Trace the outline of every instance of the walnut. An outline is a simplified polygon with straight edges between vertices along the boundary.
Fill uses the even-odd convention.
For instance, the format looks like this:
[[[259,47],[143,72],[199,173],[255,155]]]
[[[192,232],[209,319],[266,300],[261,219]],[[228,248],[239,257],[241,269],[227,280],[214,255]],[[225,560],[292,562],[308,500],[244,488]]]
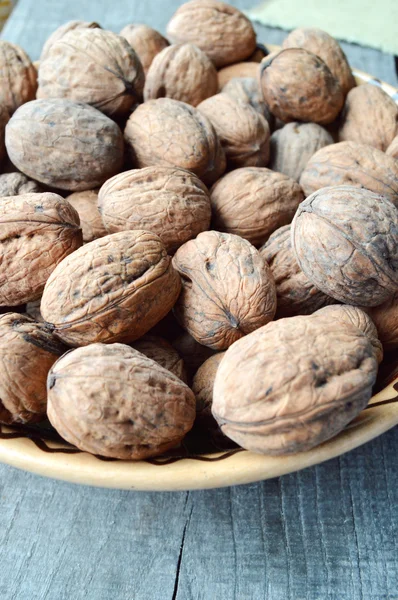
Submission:
[[[0,163],[6,158],[5,135],[5,129],[7,124],[9,120],[9,115],[7,109],[6,109],[0,105]]]
[[[398,159],[398,136],[397,134],[388,147],[386,151],[386,154],[391,156],[395,159]]]
[[[134,164],[140,168],[150,166],[174,166],[190,170],[208,185],[214,183],[222,174],[225,170],[226,163],[224,153],[217,135],[210,121],[195,108],[187,104],[173,99],[163,98],[149,101],[137,108],[128,120],[125,131],[125,139],[130,148]]]
[[[377,306],[390,298],[398,289],[398,212],[392,203],[385,198],[368,190],[347,186],[338,186],[322,189],[315,192],[300,204],[292,223],[292,244],[295,255],[300,267],[315,286],[327,294],[344,303],[363,306]]]
[[[262,61],[260,79],[264,98],[273,114],[284,122],[295,121],[309,121],[321,124],[332,123],[344,105],[344,96],[339,83],[322,59],[306,50],[298,48],[291,48],[273,54]]]
[[[276,229],[291,222],[298,206],[304,199],[304,195],[299,184],[283,174],[264,168],[247,167],[232,171],[217,181],[211,190],[212,222],[212,229],[238,235],[250,241],[253,245],[258,246],[265,242]]]
[[[27,316],[16,313],[8,313],[0,317],[0,423],[13,424],[39,421],[46,419],[46,407],[47,401],[46,386],[47,374],[53,364],[67,349],[52,336],[51,332],[43,325],[36,322]]]
[[[256,48],[253,53],[253,54],[249,56],[246,60],[246,61],[251,62],[261,63],[261,61],[270,53],[267,49],[263,44],[257,43]]]
[[[28,178],[28,177],[21,173],[15,172],[11,173],[7,173],[0,175],[0,197],[5,197],[14,196],[31,193],[38,193],[42,192],[42,189],[38,182]]]
[[[44,289],[41,306],[41,312],[45,321],[51,324],[57,336],[71,346],[85,345],[96,342],[133,341],[143,335],[171,310],[179,294],[181,286],[180,278],[172,266],[171,260],[158,236],[144,231],[126,231],[106,236],[85,245],[64,260],[55,270],[49,278]]]
[[[228,165],[232,168],[251,166],[265,166],[269,160],[270,134],[269,125],[265,118],[261,115],[249,104],[237,101],[225,93],[220,93],[205,100],[198,105],[198,110],[207,117],[214,127],[224,149]]]
[[[115,458],[138,460],[157,455],[178,444],[192,427],[195,415],[195,399],[191,390],[179,378],[139,352],[122,344],[95,344],[71,351],[55,363],[48,376],[48,416],[51,423],[62,437],[84,451]]]
[[[238,339],[273,319],[276,308],[276,296],[274,280],[267,264],[256,249],[246,240],[234,235],[212,231],[201,233],[196,239],[188,242],[178,249],[172,262],[182,278],[182,291],[173,311],[183,327],[200,343],[216,350],[222,350],[227,348]]]
[[[145,75],[146,75],[152,62],[156,55],[169,45],[169,43],[159,32],[144,24],[129,24],[122,29],[119,35],[125,38],[138,56],[143,67]]]
[[[392,297],[380,306],[365,309],[372,319],[377,329],[380,341],[381,341],[385,350],[394,350],[398,348],[398,291]]]
[[[250,56],[256,50],[256,36],[253,26],[244,14],[234,7],[216,0],[192,0],[179,7],[167,26],[167,36],[175,43],[181,43],[188,42],[194,44],[207,54],[217,68],[241,61]]]
[[[2,198],[0,204],[0,306],[24,304],[40,297],[47,279],[61,260],[81,246],[82,238],[78,214],[68,202],[55,193],[31,193],[17,196]]]
[[[367,336],[352,325],[341,320],[336,328],[336,322],[320,315],[294,317],[270,323],[233,344],[227,351],[218,368],[214,385],[212,411],[224,434],[248,450],[262,454],[283,455],[309,450],[336,435],[366,406],[371,396],[377,373],[377,363],[372,345]]]
[[[52,44],[40,63],[38,98],[64,98],[89,104],[110,116],[127,115],[135,104],[141,101],[145,78],[142,66],[137,55],[125,39],[109,31],[82,28],[70,32]]]
[[[161,337],[147,334],[142,337],[130,345],[136,350],[143,354],[157,363],[164,368],[171,372],[187,384],[187,375],[183,360],[171,344]]]
[[[147,167],[122,173],[107,181],[102,187],[99,193],[99,206],[104,224],[110,233],[126,230],[143,229],[158,234],[169,253],[173,253],[184,243],[210,227],[211,210],[209,193],[205,185],[191,172],[173,167]]]
[[[37,87],[37,73],[28,56],[23,49],[18,46],[4,40],[0,40],[0,105],[11,115],[23,104],[35,98]]]
[[[98,189],[96,190],[89,190],[76,192],[66,197],[67,200],[75,209],[78,212],[83,235],[83,241],[86,243],[107,235],[107,231],[104,225],[97,205],[98,199]]]
[[[41,59],[43,59],[46,55],[53,44],[61,39],[68,33],[71,31],[82,29],[102,29],[98,23],[94,22],[81,21],[77,20],[73,20],[68,22],[67,22],[56,29],[50,36],[45,43],[42,50]]]
[[[258,62],[240,62],[223,68],[218,71],[218,80],[219,90],[221,91],[228,82],[235,78],[248,78],[248,77],[257,79],[259,75],[260,71],[260,67]]]
[[[198,342],[186,331],[185,331],[172,341],[172,345],[177,351],[182,358],[188,375],[189,380],[191,380],[201,365],[209,358],[215,354],[215,350],[203,345]]]
[[[85,104],[59,99],[32,101],[19,108],[10,120],[6,128],[6,144],[8,153],[14,165],[26,175],[54,188],[73,191],[80,191],[99,187],[106,180],[121,170],[124,158],[123,136],[118,126],[110,119],[95,109]]]
[[[239,77],[231,79],[222,89],[222,92],[229,95],[237,101],[243,102],[249,104],[260,114],[267,120],[270,128],[272,128],[274,123],[274,118],[265,102],[257,79],[253,77]]]
[[[217,371],[221,361],[226,352],[218,352],[206,360],[198,369],[193,379],[192,390],[194,392],[196,400],[196,419],[195,423],[205,428],[214,428],[216,425],[211,409],[213,398],[213,387]]]

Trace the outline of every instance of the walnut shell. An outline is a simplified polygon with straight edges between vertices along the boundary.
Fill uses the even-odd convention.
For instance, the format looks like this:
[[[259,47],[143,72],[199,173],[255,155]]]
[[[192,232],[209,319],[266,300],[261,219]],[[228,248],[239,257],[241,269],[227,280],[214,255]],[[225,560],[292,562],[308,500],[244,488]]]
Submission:
[[[167,36],[175,43],[190,43],[194,44],[207,54],[214,64],[219,67],[241,61],[250,56],[256,50],[256,34],[250,21],[244,14],[234,7],[216,0],[192,0],[179,7],[168,24],[167,29]]]
[[[144,92],[144,101],[165,97],[185,102],[196,107],[202,101],[218,92],[218,81],[217,72],[213,64],[205,53],[192,44],[177,44],[168,47],[161,51],[154,59],[146,77]]]
[[[273,319],[276,308],[276,298],[275,285],[268,266],[257,250],[246,240],[234,235],[212,231],[202,233],[194,240],[189,241],[180,248],[174,256],[173,264],[182,277],[182,291],[173,311],[181,324],[199,343],[217,350],[226,349],[235,341]]]
[[[347,186],[339,186],[320,189],[300,204],[292,223],[292,244],[295,255],[300,267],[315,286],[327,294],[344,303],[362,306],[377,306],[390,298],[398,289],[398,212],[392,203],[385,198],[368,190]]]
[[[0,305],[11,306],[25,303],[39,298],[50,275],[61,260],[81,246],[82,238],[78,215],[71,205],[59,195],[52,193],[33,193],[3,198],[0,203]]]
[[[216,132],[208,119],[193,107],[185,103],[166,98],[149,101],[137,108],[128,120],[125,131],[125,138],[130,148],[134,164],[140,168],[150,166],[174,166],[186,169],[193,172],[208,185],[214,183],[222,174],[225,170],[226,164],[225,156]]]
[[[0,162],[2,162],[6,156],[5,137],[5,129],[7,124],[9,120],[9,116],[8,112],[6,108],[0,105]]]
[[[87,243],[104,236],[108,233],[104,225],[97,205],[98,199],[98,189],[96,190],[89,190],[73,193],[66,198],[69,203],[75,208],[79,215],[83,236],[83,242]]]
[[[253,245],[258,246],[265,242],[276,229],[291,222],[298,206],[305,199],[300,185],[285,175],[263,168],[248,167],[232,171],[218,180],[211,190],[212,228],[216,230],[238,235],[250,241]]]
[[[0,317],[0,423],[8,424],[34,422],[46,419],[47,402],[46,383],[48,371],[56,360],[65,352],[66,348],[52,336],[51,332],[43,325],[36,322],[28,316],[15,313],[8,313]]]
[[[41,312],[46,322],[51,323],[57,336],[71,346],[85,345],[96,342],[133,341],[143,335],[171,310],[179,294],[181,287],[180,278],[171,264],[171,260],[158,236],[144,231],[127,231],[106,236],[85,245],[62,262],[48,279],[42,297]]]
[[[183,360],[171,344],[161,337],[147,334],[142,337],[131,345],[136,350],[143,354],[157,363],[164,368],[171,372],[187,384],[187,376]]]
[[[295,121],[308,121],[323,124],[332,123],[344,105],[344,96],[339,83],[322,59],[308,51],[300,48],[291,48],[278,52],[263,60],[261,64],[260,82],[262,87],[264,98],[273,114],[284,122]]]
[[[235,100],[249,104],[260,114],[267,120],[270,128],[272,128],[275,120],[263,98],[259,83],[255,77],[238,77],[232,79],[222,88],[222,92],[230,96]]]
[[[172,345],[177,351],[183,360],[189,379],[192,379],[194,375],[202,364],[210,357],[215,354],[215,350],[203,345],[198,342],[185,330],[184,332],[172,341]]]
[[[398,159],[398,134],[392,141],[388,147],[386,151],[386,154],[393,157],[394,159]]]
[[[253,78],[257,80],[260,72],[260,67],[258,62],[238,62],[240,63],[233,64],[223,68],[218,71],[218,80],[219,90],[221,91],[228,82],[235,78]]]
[[[148,167],[122,173],[107,181],[102,187],[99,193],[99,206],[104,224],[110,233],[126,230],[142,229],[153,232],[159,236],[169,253],[174,253],[178,247],[201,232],[210,228],[211,210],[209,193],[205,185],[191,172],[173,167]]]
[[[271,146],[271,158],[268,166],[273,170],[285,174],[298,182],[303,171],[307,164],[309,159],[321,148],[334,143],[333,139],[329,132],[320,125],[313,123],[303,123],[293,122],[287,124],[281,129],[279,129],[272,134],[270,142]]]
[[[4,40],[0,40],[0,105],[8,111],[10,116],[23,104],[35,98],[37,87],[37,73],[27,54],[18,46]]]
[[[221,361],[225,354],[225,352],[218,352],[206,360],[198,369],[193,379],[192,390],[196,399],[196,421],[199,425],[207,427],[216,425],[211,409],[213,398],[213,387],[217,371]]]
[[[45,43],[43,47],[41,55],[42,60],[48,52],[50,48],[53,44],[61,39],[68,33],[77,29],[102,29],[98,23],[94,22],[81,21],[77,20],[73,20],[67,22],[56,29],[50,36]]]
[[[366,308],[367,312],[371,317],[377,329],[379,338],[383,346],[386,351],[398,349],[398,292],[396,292],[393,297],[381,305],[373,308]]]
[[[354,142],[341,142],[319,149],[310,159],[300,178],[300,183],[307,197],[322,187],[347,185],[367,189],[373,192],[385,196],[398,207],[398,163],[391,157],[377,149]]]
[[[25,174],[51,187],[73,191],[81,191],[98,187],[109,178],[119,172],[123,164],[124,156],[123,136],[118,126],[110,119],[95,109],[83,103],[76,103],[69,100],[54,99],[52,100],[37,100],[26,104],[19,108],[10,120],[6,128],[6,144],[8,153],[14,165]]]
[[[125,38],[101,29],[82,29],[71,31],[52,44],[40,63],[38,98],[63,98],[88,104],[111,116],[127,115],[135,104],[141,101],[145,78],[143,69],[138,57]]]
[[[219,93],[205,100],[198,105],[198,110],[207,117],[214,127],[224,149],[228,165],[232,168],[236,168],[248,166],[266,166],[269,159],[270,141],[270,131],[268,123],[265,118],[261,115],[249,104],[237,101],[225,93]]]
[[[226,353],[219,366],[214,384],[212,412],[219,424],[223,433],[248,450],[262,454],[283,455],[309,450],[337,434],[366,406],[371,396],[377,373],[377,362],[374,356],[374,351],[368,337],[351,324],[342,322],[336,328],[336,322],[318,315],[299,316],[270,323],[235,343]]]
[[[82,450],[104,456],[122,459],[137,460],[157,455],[178,444],[191,428],[195,417],[195,399],[193,393],[179,378],[139,352],[122,344],[96,344],[71,351],[62,357],[52,368],[48,377],[48,416],[51,423],[62,437]]]
[[[7,173],[0,175],[0,197],[18,196],[19,195],[31,193],[38,193],[42,192],[42,189],[38,182],[28,178],[28,177],[21,173],[15,172],[11,173]]]
[[[147,74],[152,62],[156,55],[169,45],[169,42],[159,32],[144,24],[129,24],[122,29],[119,35],[124,37],[137,54],[143,67],[145,75]]]

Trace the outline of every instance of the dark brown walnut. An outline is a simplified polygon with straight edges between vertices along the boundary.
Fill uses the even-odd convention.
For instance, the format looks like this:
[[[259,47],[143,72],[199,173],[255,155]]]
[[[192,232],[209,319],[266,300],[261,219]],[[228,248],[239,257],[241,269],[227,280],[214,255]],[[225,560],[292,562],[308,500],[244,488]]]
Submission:
[[[333,144],[333,139],[329,132],[320,125],[313,123],[305,123],[293,122],[287,124],[281,129],[279,129],[272,134],[270,142],[271,146],[271,156],[268,168],[285,174],[299,182],[300,177],[310,158],[321,148],[328,145]]]
[[[26,314],[33,319],[38,322],[44,322],[44,320],[42,316],[40,311],[41,297],[40,298],[34,301],[30,302],[27,303],[25,309]]]
[[[212,229],[238,235],[246,239],[254,245],[258,246],[265,242],[276,229],[291,222],[298,206],[304,199],[304,194],[299,184],[283,174],[264,168],[249,167],[234,170],[222,177],[211,189]]]
[[[29,193],[38,193],[42,192],[42,188],[39,183],[29,178],[25,175],[17,172],[7,173],[0,175],[0,197],[16,196]]]
[[[66,347],[53,337],[50,331],[42,324],[36,322],[28,316],[15,313],[8,313],[0,317],[0,423],[10,424],[34,422],[46,419],[46,407],[47,403],[46,382],[49,370],[55,361],[66,351]]]
[[[351,324],[340,322],[337,327],[335,322],[321,316],[310,315],[283,319],[269,324],[235,343],[227,352],[221,362],[217,372],[214,386],[212,411],[224,434],[248,450],[261,454],[284,455],[308,450],[333,437],[365,408],[371,396],[377,373],[377,363],[372,345],[367,336]]]
[[[138,56],[143,67],[145,75],[146,75],[152,62],[156,55],[169,45],[169,42],[156,30],[144,24],[129,24],[121,30],[119,35],[125,38]]]
[[[386,351],[398,349],[398,293],[397,291],[393,297],[381,305],[373,308],[366,309],[368,313],[371,317],[377,329],[379,338],[383,346]]]
[[[57,336],[71,346],[85,345],[96,342],[133,341],[147,332],[171,310],[180,292],[181,282],[161,241],[156,235],[143,231],[127,231],[106,236],[85,245],[62,262],[48,279],[42,297],[41,312],[45,321],[51,324]]]
[[[193,379],[192,390],[196,399],[196,417],[195,424],[205,428],[213,428],[217,426],[214,420],[211,410],[213,399],[213,387],[217,371],[221,361],[226,352],[219,352],[209,358],[199,367]]]
[[[5,137],[5,129],[7,124],[9,120],[9,115],[7,109],[3,106],[0,105],[0,163],[4,160],[6,156]]]
[[[384,90],[377,86],[369,83],[369,84],[360,85],[349,92],[346,98],[344,108],[341,115],[338,136],[339,141],[352,141],[367,144],[385,152],[398,132],[398,106]]]
[[[336,300],[325,294],[316,288],[300,268],[293,252],[291,242],[291,228],[289,224],[275,231],[260,249],[260,253],[269,265],[275,281],[277,296],[277,304],[276,319],[301,315],[308,315],[329,304],[335,304]]]
[[[82,245],[82,236],[78,215],[71,205],[59,195],[52,193],[34,193],[2,198],[0,202],[0,306],[24,304],[40,297],[47,279],[58,264],[67,256]]]
[[[89,190],[73,193],[66,198],[69,203],[75,208],[79,215],[83,236],[83,241],[86,243],[107,235],[107,231],[103,223],[98,207],[98,189],[96,190]]]
[[[123,135],[116,123],[92,107],[85,104],[59,99],[32,101],[19,108],[10,120],[6,128],[6,145],[9,156],[15,166],[26,175],[54,188],[73,191],[81,191],[98,187],[122,169],[124,157]]]
[[[341,86],[344,96],[356,85],[354,77],[345,55],[339,43],[331,36],[323,30],[315,28],[299,28],[294,30],[287,36],[282,44],[283,48],[303,48],[312,53],[320,57],[328,67]]]
[[[249,57],[256,50],[256,34],[250,21],[244,14],[234,7],[216,0],[192,0],[179,7],[168,24],[167,29],[168,38],[174,43],[193,43],[208,55],[217,68],[241,61]]]
[[[138,460],[155,456],[179,444],[193,424],[195,416],[195,399],[191,390],[176,376],[139,352],[122,344],[96,344],[74,350],[62,357],[52,368],[48,377],[48,416],[51,423],[62,437],[84,451],[108,457],[131,460]]]
[[[182,278],[182,291],[174,308],[174,312],[181,325],[200,343],[216,350],[226,349],[238,339],[272,320],[276,309],[276,292],[272,275],[267,264],[256,249],[247,241],[237,236],[213,231],[200,233],[197,238],[186,243],[179,249],[172,262]]]
[[[126,39],[111,32],[100,29],[81,28],[70,32],[52,44],[40,62],[38,98],[64,98],[75,101],[84,102],[111,116],[128,115],[133,106],[142,100],[145,76],[140,60]]]
[[[210,228],[211,210],[209,193],[205,185],[192,173],[183,169],[156,166],[133,170],[122,173],[107,181],[102,187],[99,193],[99,207],[103,221],[109,233],[127,230],[143,229],[158,234],[169,253],[174,253],[178,247],[201,232]]]
[[[226,155],[227,163],[230,168],[236,168],[250,166],[265,167],[269,159],[270,135],[269,122],[250,105],[236,100],[227,94],[219,93],[205,100],[198,105],[198,110],[207,117],[214,127]]]
[[[388,147],[386,151],[386,154],[393,157],[394,159],[398,159],[398,134],[392,141]]]
[[[368,190],[347,186],[339,186],[331,188],[325,188],[315,192],[300,204],[292,223],[292,247],[300,267],[315,286],[330,296],[344,303],[362,306],[376,306],[391,298],[398,289],[398,211],[389,200]]]
[[[210,121],[195,108],[185,103],[167,98],[163,98],[155,100],[151,100],[138,107],[129,118],[125,130],[125,138],[131,152],[134,165],[140,168],[151,166],[176,166],[191,171],[208,185],[213,183],[225,172],[226,164],[225,155],[218,137]]]
[[[235,78],[246,78],[248,77],[257,79],[259,75],[260,71],[259,62],[240,62],[223,68],[218,71],[218,80],[219,90],[221,91],[228,82]]]
[[[61,39],[68,33],[71,31],[83,29],[101,29],[100,25],[95,22],[82,21],[76,20],[71,21],[67,22],[56,29],[50,36],[45,43],[42,50],[41,57],[43,59],[53,44]]]
[[[164,368],[171,372],[187,384],[187,375],[183,361],[177,352],[169,342],[161,337],[147,334],[132,344],[133,348],[154,361]]]
[[[191,380],[201,365],[210,357],[215,354],[215,350],[201,344],[194,339],[188,332],[185,331],[173,340],[172,339],[172,344],[184,361],[189,380]]]
[[[243,102],[249,104],[260,114],[267,120],[267,121],[271,129],[275,120],[263,98],[259,83],[257,79],[253,77],[238,77],[230,80],[222,89],[222,93],[227,94],[237,101]]]
[[[264,98],[273,114],[284,122],[295,121],[308,121],[323,124],[327,124],[333,122],[344,105],[344,96],[339,83],[326,64],[318,56],[300,48],[291,48],[275,53],[262,61],[261,66],[260,81]]]
[[[0,105],[8,111],[10,116],[23,104],[35,98],[37,89],[37,74],[35,69],[27,54],[18,46],[4,40],[0,40]]]
[[[372,147],[354,142],[341,142],[319,149],[310,159],[300,178],[300,184],[307,196],[323,187],[347,185],[367,189],[377,194],[383,195],[398,207],[398,163],[394,158]]]

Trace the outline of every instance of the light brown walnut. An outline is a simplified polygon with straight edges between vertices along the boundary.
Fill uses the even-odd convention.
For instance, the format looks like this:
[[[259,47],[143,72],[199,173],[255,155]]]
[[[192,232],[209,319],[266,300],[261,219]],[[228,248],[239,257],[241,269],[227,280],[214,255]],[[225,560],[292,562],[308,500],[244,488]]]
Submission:
[[[86,243],[107,235],[107,231],[103,223],[98,207],[98,189],[96,190],[87,190],[73,193],[66,198],[69,203],[75,208],[79,215],[83,236],[83,241]]]
[[[274,118],[263,98],[259,83],[257,79],[253,77],[237,77],[232,79],[222,88],[222,92],[229,95],[237,101],[243,102],[249,104],[260,114],[267,120],[270,128],[272,128],[274,123]]]
[[[36,95],[37,85],[37,73],[30,59],[23,49],[16,45],[4,40],[0,40],[0,104],[11,116],[21,105],[34,99]]]
[[[393,297],[388,300],[384,303],[376,307],[365,309],[371,317],[376,326],[381,343],[386,351],[398,349],[398,292],[396,292]]]
[[[38,193],[42,192],[42,188],[39,183],[18,172],[11,173],[5,173],[0,176],[0,197],[4,197],[15,196],[30,193]]]
[[[240,62],[228,66],[223,68],[218,71],[218,79],[219,91],[221,91],[228,82],[235,78],[246,78],[248,77],[258,79],[260,72],[260,67],[258,62]]]
[[[187,384],[187,374],[185,369],[184,362],[178,353],[168,341],[158,336],[147,334],[130,345],[135,349],[154,361],[164,368],[171,372]]]
[[[156,30],[144,24],[129,24],[122,29],[119,35],[125,38],[137,54],[143,67],[145,75],[146,75],[152,62],[156,55],[169,45],[169,42]]]
[[[218,352],[206,360],[198,369],[193,379],[192,390],[194,392],[196,400],[196,417],[195,424],[205,428],[213,428],[217,425],[212,414],[211,410],[213,399],[213,387],[217,371],[221,361],[226,352]]]
[[[95,22],[81,21],[77,20],[73,20],[67,22],[56,29],[50,36],[45,43],[42,50],[41,57],[43,59],[53,44],[61,39],[68,33],[75,30],[80,29],[101,29],[100,25]],[[41,62],[37,61],[39,64]]]

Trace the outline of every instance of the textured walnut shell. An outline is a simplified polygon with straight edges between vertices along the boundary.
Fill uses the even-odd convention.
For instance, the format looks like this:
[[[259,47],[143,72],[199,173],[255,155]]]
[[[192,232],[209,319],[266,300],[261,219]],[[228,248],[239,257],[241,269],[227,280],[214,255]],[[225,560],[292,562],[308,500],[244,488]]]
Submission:
[[[15,313],[8,313],[0,317],[0,423],[8,424],[33,422],[45,419],[47,402],[46,385],[48,371],[56,360],[67,350],[60,342],[53,338],[52,334],[44,325],[37,323],[27,316]]]
[[[386,151],[386,154],[393,157],[394,159],[398,159],[398,134],[392,141],[388,147]]]
[[[191,428],[195,417],[195,399],[193,393],[179,378],[139,352],[122,344],[96,344],[74,350],[62,357],[52,368],[48,377],[48,416],[51,423],[62,437],[82,450],[96,454],[115,458],[138,460],[157,455],[178,444]]]
[[[198,110],[207,117],[214,127],[224,149],[228,165],[232,168],[236,168],[248,166],[266,166],[269,159],[270,139],[270,131],[268,123],[265,118],[261,115],[249,104],[237,101],[225,93],[220,93],[205,100],[198,105]]]
[[[173,311],[181,324],[199,343],[217,350],[226,349],[235,341],[273,319],[276,308],[276,298],[275,285],[268,266],[257,250],[246,240],[234,235],[212,231],[202,233],[194,240],[189,241],[179,249],[172,262],[182,278],[182,291]]]
[[[212,218],[212,229],[238,235],[250,241],[253,245],[258,246],[265,242],[271,233],[280,227],[291,222],[298,206],[304,199],[304,194],[299,184],[285,175],[263,168],[248,167],[232,171],[224,176],[212,187],[211,194]]]
[[[148,101],[137,108],[128,120],[125,131],[125,138],[130,148],[134,164],[140,168],[150,166],[174,166],[186,169],[193,172],[209,186],[213,183],[225,172],[226,162],[224,152],[218,137],[211,123],[204,115],[188,104],[167,98]]]
[[[316,288],[300,268],[293,252],[291,242],[291,225],[286,225],[273,233],[268,240],[260,249],[260,253],[269,265],[275,281],[277,296],[277,304],[276,319],[301,315],[308,315],[329,304],[335,304],[336,300],[328,296]]]
[[[336,327],[336,321],[313,315],[283,319],[269,324],[237,342],[227,351],[218,368],[214,386],[212,411],[224,434],[248,450],[262,454],[283,455],[309,450],[337,434],[366,406],[371,396],[377,373],[377,363],[370,340],[353,325],[341,321]]]
[[[274,118],[265,102],[257,79],[253,77],[238,77],[232,79],[222,88],[222,92],[230,96],[235,100],[249,104],[260,114],[266,119],[271,129],[274,122]]]
[[[7,124],[9,120],[9,116],[8,112],[6,108],[0,105],[0,163],[6,157],[5,136],[5,129]]]
[[[344,96],[356,85],[354,77],[352,73],[346,57],[338,42],[331,36],[323,30],[315,28],[299,28],[292,31],[285,39],[282,45],[283,48],[303,48],[312,53],[320,57],[328,67],[341,86]]]
[[[37,100],[26,104],[18,109],[9,122],[6,128],[6,144],[8,153],[13,164],[26,175],[52,187],[73,191],[79,191],[99,187],[102,183],[120,171],[124,158],[124,147],[122,134],[116,123],[95,109],[85,104],[73,102],[69,100],[55,99],[51,100]]]
[[[307,197],[322,187],[347,185],[367,189],[373,192],[385,196],[398,207],[398,163],[393,157],[389,156],[377,149],[354,142],[342,142],[319,149],[310,159],[300,178],[300,183]]]
[[[185,331],[172,341],[172,344],[182,358],[189,378],[192,379],[194,375],[202,364],[216,352],[214,350],[197,342],[188,332]]]
[[[79,215],[83,236],[83,241],[86,243],[107,235],[107,231],[104,225],[97,206],[98,198],[98,190],[85,190],[87,191],[76,192],[70,195],[65,199],[75,208]]]
[[[0,204],[0,305],[7,305],[11,306],[25,303],[40,297],[47,279],[61,260],[81,246],[82,238],[78,214],[68,202],[55,193],[33,193],[17,196],[2,198]]]
[[[257,80],[260,72],[259,62],[238,62],[240,63],[233,64],[223,68],[218,71],[218,80],[219,90],[221,91],[227,83],[233,79],[238,78],[253,78]]]
[[[96,342],[133,341],[143,335],[171,310],[179,294],[181,286],[180,278],[172,266],[171,260],[158,236],[144,231],[127,231],[106,236],[85,245],[62,262],[48,279],[42,297],[41,312],[46,322],[51,323],[57,336],[71,346],[85,345]]]
[[[111,116],[127,115],[135,103],[141,102],[145,78],[143,69],[138,57],[125,38],[105,30],[84,28],[71,31],[52,44],[40,63],[38,98],[63,98],[88,104]]]
[[[133,348],[154,361],[164,368],[171,372],[187,384],[187,376],[183,360],[171,344],[161,337],[147,334],[132,344]]]
[[[61,39],[68,33],[77,29],[102,29],[98,23],[94,22],[81,21],[77,20],[72,20],[62,25],[55,30],[50,36],[45,43],[42,50],[41,57],[43,59],[53,44]]]
[[[218,92],[218,82],[217,71],[208,56],[197,47],[192,44],[177,44],[168,47],[161,51],[154,59],[146,77],[144,92],[144,101],[165,97],[185,102],[193,106],[197,106],[202,101]]]
[[[363,306],[377,306],[390,298],[398,289],[398,212],[392,203],[385,198],[368,190],[347,186],[338,186],[317,191],[300,204],[292,223],[292,244],[295,255],[300,267],[318,289],[344,303]]]
[[[167,26],[167,36],[175,43],[193,43],[205,52],[216,66],[220,67],[241,61],[250,56],[256,50],[256,36],[253,26],[244,14],[234,7],[216,0],[192,0],[179,7]]]
[[[23,104],[35,98],[37,87],[37,73],[28,56],[23,49],[18,46],[4,40],[0,40],[0,104],[11,115]]]
[[[366,309],[368,313],[371,317],[377,329],[379,338],[385,350],[394,350],[398,348],[398,293],[397,291],[393,297],[381,305],[373,308]]]
[[[394,138],[398,133],[398,106],[384,90],[377,86],[369,83],[356,87],[348,93],[340,119],[338,134],[339,141],[352,141],[362,143],[386,151]]]
[[[121,30],[120,35],[125,38],[136,53],[141,62],[146,75],[152,62],[156,55],[169,45],[169,43],[159,32],[144,24],[129,24]]]
[[[38,193],[42,192],[42,189],[38,182],[28,178],[28,177],[21,173],[15,172],[11,173],[7,173],[0,175],[0,197],[5,197],[14,196],[31,193]]]
[[[273,170],[287,175],[298,182],[300,177],[310,158],[321,148],[328,145],[333,144],[333,139],[329,132],[320,125],[313,123],[304,123],[292,122],[279,129],[272,134],[270,142],[271,146],[271,158],[268,166]]]
[[[202,426],[210,427],[215,425],[214,419],[211,410],[213,398],[213,387],[217,371],[221,361],[225,354],[225,352],[219,352],[207,359],[198,369],[193,379],[192,390],[194,392],[196,400],[196,423]]]
[[[201,232],[210,228],[211,210],[209,195],[207,188],[194,174],[186,170],[170,167],[148,167],[122,173],[107,181],[102,187],[99,193],[99,206],[104,224],[110,233],[126,230],[142,229],[158,234],[169,253],[174,253],[178,247]]]
[[[262,61],[260,79],[264,98],[273,114],[284,122],[295,121],[308,121],[323,124],[332,123],[344,105],[344,96],[339,83],[322,59],[306,50],[297,48],[283,50],[268,57]]]

